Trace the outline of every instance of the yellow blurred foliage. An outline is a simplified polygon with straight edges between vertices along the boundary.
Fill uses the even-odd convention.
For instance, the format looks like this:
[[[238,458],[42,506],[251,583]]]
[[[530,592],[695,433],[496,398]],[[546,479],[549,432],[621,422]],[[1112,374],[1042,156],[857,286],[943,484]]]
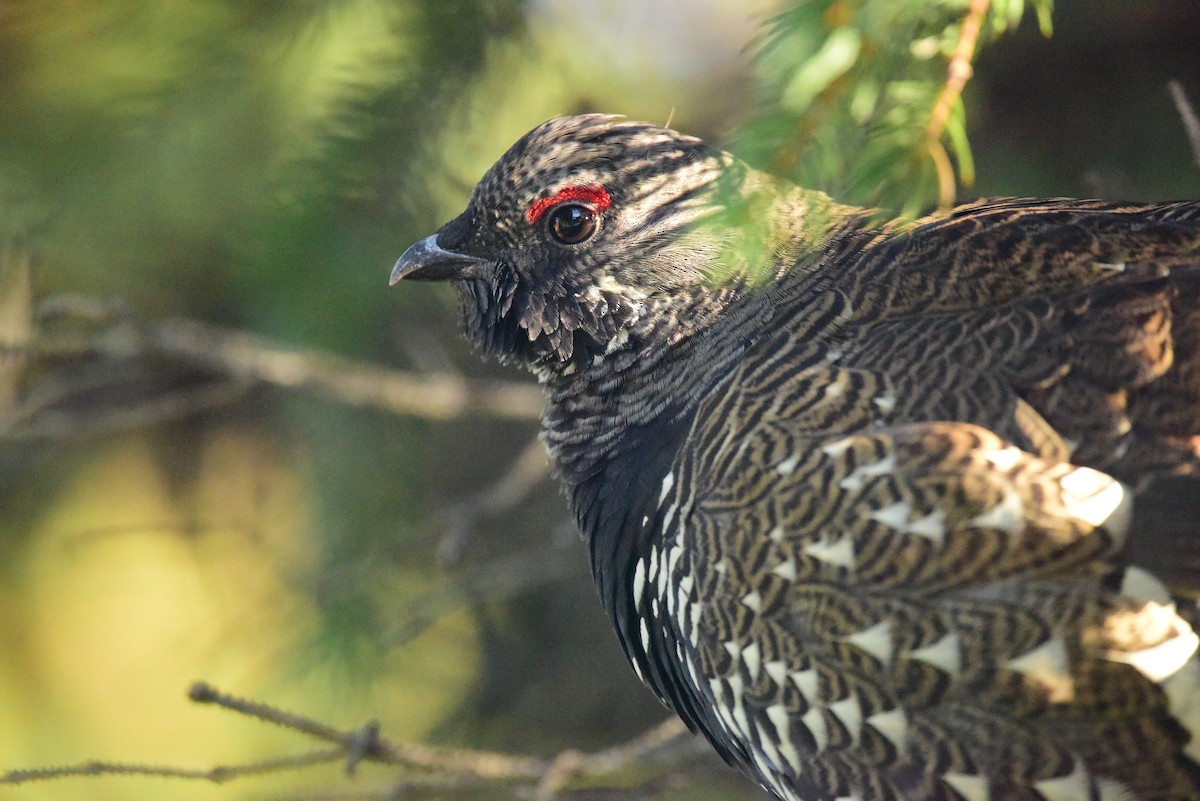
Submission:
[[[348,672],[325,669],[313,655],[314,609],[290,579],[312,560],[311,520],[304,474],[285,463],[283,453],[253,434],[222,432],[199,446],[195,479],[173,492],[147,437],[129,436],[100,449],[68,481],[28,538],[30,546],[9,583],[0,586],[0,771],[97,759],[203,767],[307,750],[320,744],[230,714],[189,705],[184,695],[190,683],[201,678],[228,692],[257,698],[348,729],[381,718],[387,737],[422,738],[458,702],[477,669],[475,632],[466,616],[453,616],[387,657],[382,681],[347,687]],[[35,800],[81,797],[97,799],[187,798],[240,798],[256,780],[224,787],[178,780],[90,778],[7,788],[5,797]],[[335,766],[296,773],[293,780],[332,786],[343,780]],[[274,776],[269,787],[275,793],[294,782]]]

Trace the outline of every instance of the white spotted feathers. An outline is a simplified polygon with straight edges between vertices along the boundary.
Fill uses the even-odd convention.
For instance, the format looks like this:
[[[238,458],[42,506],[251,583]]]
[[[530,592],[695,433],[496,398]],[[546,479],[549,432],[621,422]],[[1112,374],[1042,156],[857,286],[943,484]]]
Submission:
[[[664,552],[689,554],[661,579],[662,604],[683,622],[659,621],[677,640],[696,694],[708,700],[720,735],[740,743],[763,782],[782,798],[806,798],[792,788],[810,779],[849,798],[924,798],[893,785],[877,796],[866,786],[839,778],[848,765],[886,777],[917,770],[937,751],[948,768],[919,782],[927,794],[945,786],[959,798],[998,801],[1019,790],[1057,801],[1136,798],[1135,784],[1093,772],[1072,738],[1025,732],[1013,745],[1028,763],[1003,780],[978,770],[991,738],[1012,736],[1006,711],[1023,703],[1072,709],[1094,664],[1116,676],[1125,665],[1146,679],[1148,699],[1162,686],[1181,720],[1195,720],[1195,704],[1184,698],[1200,688],[1196,634],[1170,603],[1165,587],[1145,571],[1130,567],[1118,593],[1108,595],[1099,582],[1072,587],[1027,580],[1031,565],[1078,564],[1080,558],[1113,559],[1127,541],[1131,516],[1128,489],[1100,471],[1045,462],[982,429],[944,425],[829,440],[804,451],[788,439],[790,455],[762,460],[752,440],[712,433],[723,448],[686,453],[678,469],[663,481]],[[739,468],[725,459],[737,460],[747,479],[740,492],[770,501],[740,505],[718,493],[686,492],[696,471],[726,473]],[[1110,611],[1085,619],[1076,612],[1082,590]]]

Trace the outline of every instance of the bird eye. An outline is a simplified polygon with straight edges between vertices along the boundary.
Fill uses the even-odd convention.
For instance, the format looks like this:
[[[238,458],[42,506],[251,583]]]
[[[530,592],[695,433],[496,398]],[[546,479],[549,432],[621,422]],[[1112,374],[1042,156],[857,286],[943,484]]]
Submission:
[[[596,231],[598,227],[596,212],[588,206],[576,203],[567,203],[559,206],[550,212],[549,221],[549,230],[554,239],[562,244],[571,245],[578,244],[590,238]]]

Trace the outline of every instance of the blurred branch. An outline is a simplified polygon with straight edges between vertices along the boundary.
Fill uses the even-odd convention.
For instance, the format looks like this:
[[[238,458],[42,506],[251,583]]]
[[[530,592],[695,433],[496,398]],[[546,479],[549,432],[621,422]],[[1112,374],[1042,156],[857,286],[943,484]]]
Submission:
[[[574,779],[612,775],[637,765],[707,755],[707,744],[700,738],[691,736],[680,719],[672,717],[653,727],[627,742],[590,754],[570,750],[562,753],[548,764],[534,794],[535,801],[550,801]]]
[[[32,333],[32,295],[30,257],[27,251],[3,244],[0,248],[0,413],[11,408],[16,400],[24,359],[22,350],[27,346]]]
[[[1195,164],[1200,168],[1200,123],[1194,107],[1187,96],[1181,83],[1177,80],[1170,80],[1168,84],[1168,88],[1179,115],[1189,142]]]
[[[233,403],[245,396],[252,384],[242,381],[214,381],[209,384],[181,389],[121,405],[110,405],[102,409],[90,408],[86,416],[56,411],[46,412],[47,407],[53,406],[53,395],[63,399],[87,392],[87,386],[81,386],[82,382],[65,382],[49,393],[41,393],[35,401],[18,404],[0,419],[0,439],[59,439],[124,431],[153,425],[166,420],[179,419]]]
[[[634,767],[655,767],[659,775],[673,773],[684,763],[709,754],[702,741],[689,735],[680,719],[671,718],[628,741],[591,754],[568,750],[551,759],[504,753],[393,743],[381,738],[378,724],[373,722],[347,732],[315,720],[251,700],[230,696],[202,682],[189,689],[189,698],[196,703],[209,704],[329,743],[332,747],[243,765],[193,769],[141,764],[93,761],[70,766],[12,771],[0,776],[0,784],[12,785],[80,776],[123,775],[181,778],[217,782],[293,768],[344,761],[347,774],[352,775],[360,763],[369,762],[417,771],[442,790],[468,789],[486,783],[508,783],[519,796],[545,801],[570,788],[571,781],[612,777]],[[388,795],[393,797],[398,788],[412,785],[411,779],[403,779]]]
[[[528,590],[580,572],[585,562],[578,546],[580,541],[573,522],[565,521],[566,536],[554,536],[551,542],[540,544],[527,550],[515,552],[469,568],[438,584],[436,588],[406,604],[406,612],[392,629],[379,637],[380,641],[390,645],[401,645],[413,639],[445,616],[462,607],[471,604],[502,601]]]
[[[438,557],[443,566],[450,567],[459,562],[477,527],[484,520],[495,517],[516,507],[536,489],[550,474],[550,467],[544,445],[536,436],[529,443],[495,482],[477,493],[448,506],[443,513],[445,533],[437,547]]]
[[[937,98],[926,127],[926,144],[937,174],[938,200],[940,209],[948,209],[956,199],[956,180],[954,170],[941,139],[954,106],[960,99],[963,89],[973,73],[972,63],[983,22],[988,12],[990,0],[971,0],[967,15],[963,21],[957,45],[949,62],[947,80]]]
[[[309,390],[346,405],[375,408],[395,414],[442,419],[478,414],[507,419],[536,420],[543,404],[539,388],[515,382],[467,379],[458,376],[408,373],[359,362],[323,352],[285,348],[251,333],[223,330],[196,320],[169,320],[145,328],[147,349],[157,353],[190,360],[208,367],[276,386]]]
[[[340,749],[329,749],[254,763],[242,766],[222,766],[206,769],[192,769],[168,766],[133,763],[91,761],[77,765],[11,771],[0,776],[0,783],[13,785],[73,777],[126,775],[156,778],[172,778],[195,779],[219,783],[245,776],[257,775],[341,760],[346,754]]]
[[[926,129],[927,137],[937,140],[945,129],[953,105],[959,98],[967,82],[973,74],[972,61],[982,25],[990,4],[990,0],[972,0],[964,19],[956,48],[949,62],[947,79],[932,110]]]
[[[313,392],[338,403],[381,410],[394,414],[442,420],[471,415],[520,420],[536,420],[543,403],[537,386],[505,381],[470,379],[456,375],[399,371],[314,350],[287,347],[250,333],[225,329],[195,320],[177,319],[149,322],[137,319],[119,303],[66,295],[47,299],[39,310],[40,331],[26,350],[38,359],[65,363],[100,362],[100,369],[70,371],[46,371],[39,385],[11,410],[2,423],[6,437],[61,436],[145,425],[190,414],[236,399],[257,384]],[[142,363],[156,369],[147,372],[166,373],[169,365],[194,374],[185,386],[156,387],[144,372],[137,375],[158,394],[132,402],[127,386],[115,408],[103,408],[97,386],[118,382],[122,376],[113,366]],[[62,410],[82,398],[87,414],[74,415]]]

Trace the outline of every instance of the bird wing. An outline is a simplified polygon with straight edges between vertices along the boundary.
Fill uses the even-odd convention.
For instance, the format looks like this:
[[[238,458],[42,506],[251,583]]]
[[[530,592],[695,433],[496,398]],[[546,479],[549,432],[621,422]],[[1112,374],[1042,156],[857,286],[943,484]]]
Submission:
[[[1148,269],[1164,272],[1177,267],[1196,266],[1200,257],[1200,201],[1159,204],[1118,204],[1105,201],[1011,198],[985,200],[959,207],[947,216],[924,219],[903,227],[885,229],[850,265],[843,264],[830,277],[835,288],[845,291],[854,303],[855,318],[879,321],[906,316],[991,307],[1036,295],[1052,294],[1111,281],[1127,273],[1139,274]]]
[[[1022,448],[1048,459],[1089,466],[1113,475],[1138,490],[1129,547],[1132,560],[1165,578],[1175,593],[1200,595],[1200,202],[1140,206],[1076,200],[1021,200],[982,201],[873,243],[829,276],[830,291],[844,296],[843,326],[830,338],[839,352],[833,362],[883,374],[891,385],[889,422],[951,420],[980,423]]]
[[[862,798],[1091,798],[1118,787],[1146,797],[1185,798],[1200,793],[1195,748],[1186,756],[1188,730],[1200,727],[1200,710],[1185,707],[1200,683],[1196,634],[1176,612],[1161,582],[1124,562],[1131,518],[1129,489],[1103,472],[1031,454],[987,428],[958,421],[886,422],[893,385],[883,373],[820,364],[788,373],[745,366],[724,394],[703,406],[675,469],[662,548],[671,576],[662,598],[675,649],[713,712],[709,737],[734,743],[783,797],[816,798],[812,786]]]
[[[961,406],[938,411],[984,416],[950,416],[991,426],[1006,424],[999,406],[968,408],[966,398],[996,390],[1019,397],[1036,411],[1068,446],[1070,458],[1135,482],[1151,472],[1200,472],[1200,202],[1142,206],[1088,201],[998,200],[963,207],[947,218],[924,222],[876,241],[847,262],[829,267],[830,290],[846,296],[843,339],[848,351],[840,363],[888,372],[911,407],[926,403],[928,395],[951,388],[945,399]],[[981,379],[981,370],[991,374],[993,386],[971,387],[962,378]],[[918,376],[907,383],[896,375],[897,369],[913,370]]]

